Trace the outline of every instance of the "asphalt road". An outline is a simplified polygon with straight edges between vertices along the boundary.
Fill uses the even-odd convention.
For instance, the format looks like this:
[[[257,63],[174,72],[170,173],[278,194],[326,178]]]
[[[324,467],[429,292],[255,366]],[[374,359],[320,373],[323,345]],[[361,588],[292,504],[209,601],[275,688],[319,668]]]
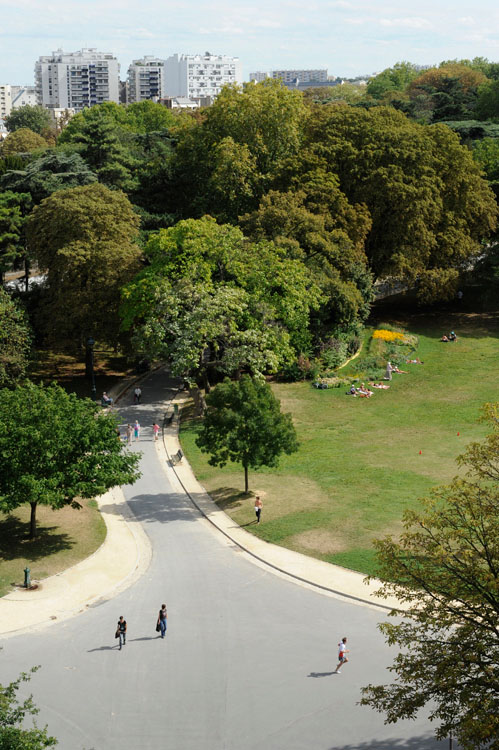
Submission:
[[[375,626],[383,616],[373,609],[344,602],[285,580],[254,564],[198,515],[188,499],[173,492],[155,451],[150,425],[163,415],[159,404],[170,396],[164,373],[155,373],[143,385],[143,405],[122,407],[123,422],[138,418],[143,427],[140,441],[131,448],[143,451],[142,478],[125,492],[128,502],[150,537],[154,553],[150,569],[134,586],[113,599],[92,608],[77,617],[43,631],[3,640],[0,658],[2,684],[38,663],[42,666],[28,686],[41,710],[38,721],[59,739],[61,750],[159,750],[402,750],[427,750],[448,747],[431,739],[431,728],[425,719],[384,727],[382,715],[356,705],[362,684],[385,681],[392,656]],[[350,661],[338,676],[334,672],[338,641],[345,635],[349,638]],[[157,612],[163,601],[168,607],[168,632],[164,642],[155,633]],[[114,637],[117,618],[123,613],[128,624],[127,645],[119,652]]]

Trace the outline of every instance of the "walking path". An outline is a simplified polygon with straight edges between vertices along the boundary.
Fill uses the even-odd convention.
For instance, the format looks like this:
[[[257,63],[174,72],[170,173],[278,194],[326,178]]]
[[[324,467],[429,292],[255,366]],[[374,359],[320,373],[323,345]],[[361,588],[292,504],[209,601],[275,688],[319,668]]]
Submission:
[[[93,555],[63,572],[43,580],[37,590],[29,591],[20,588],[0,599],[0,636],[9,635],[58,622],[80,613],[96,603],[111,598],[130,586],[144,574],[150,563],[152,552],[148,537],[128,506],[120,488],[116,488],[97,500],[107,527],[106,540]],[[245,531],[217,506],[196,478],[186,458],[173,467],[170,457],[179,450],[178,423],[174,420],[163,431],[163,439],[155,443],[159,458],[170,483],[178,493],[186,493],[194,505],[216,530],[234,543],[250,560],[302,585],[313,587],[333,596],[367,606],[385,609],[401,607],[395,599],[381,600],[373,595],[379,584],[374,583],[366,584],[363,575],[266,542]],[[172,401],[154,405],[156,410],[164,413],[173,412]],[[180,390],[174,399],[180,409],[188,397]],[[117,397],[121,397],[130,389],[131,381],[121,385]]]

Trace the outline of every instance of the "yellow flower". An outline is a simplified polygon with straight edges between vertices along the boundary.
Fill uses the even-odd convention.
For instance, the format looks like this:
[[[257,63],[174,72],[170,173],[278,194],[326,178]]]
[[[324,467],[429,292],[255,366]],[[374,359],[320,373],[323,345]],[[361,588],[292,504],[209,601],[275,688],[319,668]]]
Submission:
[[[385,329],[376,329],[373,334],[373,339],[380,339],[387,342],[398,341],[404,339],[404,334],[399,332],[389,331]]]

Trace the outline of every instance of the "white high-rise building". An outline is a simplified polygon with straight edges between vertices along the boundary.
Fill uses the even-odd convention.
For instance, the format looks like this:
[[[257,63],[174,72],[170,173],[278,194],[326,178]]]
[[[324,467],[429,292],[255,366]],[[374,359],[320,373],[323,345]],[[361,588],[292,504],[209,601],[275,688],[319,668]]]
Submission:
[[[138,102],[149,99],[154,100],[164,98],[166,94],[165,81],[165,60],[151,56],[147,56],[138,60],[133,60],[128,69],[128,102]]]
[[[37,102],[36,90],[35,86],[29,85],[31,86],[12,86],[12,108],[15,109],[22,107],[26,105],[35,106]]]
[[[8,84],[0,84],[0,119],[4,119],[6,117],[10,115],[12,108],[12,86]]]
[[[249,78],[250,81],[259,82],[261,82],[272,76],[269,72],[255,71],[257,72],[250,73]]]
[[[225,84],[243,84],[242,67],[239,58],[222,55],[214,55],[207,52],[203,55],[173,55],[166,60],[166,95],[170,97],[186,97],[192,99],[202,97],[214,97],[218,95]]]
[[[50,56],[41,56],[35,65],[36,94],[38,103],[50,108],[71,109],[78,110],[108,101],[119,103],[119,72],[120,68],[117,58],[110,53],[99,52],[94,48],[84,48],[74,53],[66,53],[59,49]]]

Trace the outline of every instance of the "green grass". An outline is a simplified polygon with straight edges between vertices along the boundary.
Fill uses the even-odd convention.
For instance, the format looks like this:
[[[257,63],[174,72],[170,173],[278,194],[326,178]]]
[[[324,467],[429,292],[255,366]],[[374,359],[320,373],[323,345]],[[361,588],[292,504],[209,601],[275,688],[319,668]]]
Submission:
[[[82,507],[79,511],[68,507],[55,511],[45,505],[37,507],[38,534],[36,539],[32,541],[28,539],[30,506],[24,506],[9,515],[0,512],[0,597],[12,590],[12,584],[23,584],[24,576],[23,571],[26,566],[30,567],[32,579],[39,580],[60,572],[92,554],[104,541],[106,534],[105,524],[94,500],[82,501]]]
[[[371,539],[388,533],[399,534],[404,510],[415,505],[435,485],[448,482],[457,472],[455,459],[469,441],[482,438],[487,429],[477,421],[482,403],[498,399],[497,378],[499,319],[495,314],[449,314],[442,316],[415,315],[389,320],[384,312],[382,319],[402,326],[419,337],[418,355],[425,365],[406,365],[409,375],[394,375],[390,390],[376,392],[371,399],[358,399],[345,396],[345,389],[315,390],[308,383],[274,384],[274,392],[281,401],[283,411],[291,412],[300,443],[299,453],[282,457],[278,468],[250,473],[250,496],[243,494],[243,471],[238,465],[228,465],[222,469],[209,466],[207,458],[194,444],[198,425],[193,419],[183,423],[181,437],[183,448],[197,476],[214,498],[235,521],[265,540],[366,573],[376,571]],[[261,525],[253,525],[253,496],[257,492],[263,496],[264,507]],[[459,334],[459,342],[446,344],[438,341],[442,333],[453,329]],[[346,367],[340,375],[356,375],[351,367]]]

